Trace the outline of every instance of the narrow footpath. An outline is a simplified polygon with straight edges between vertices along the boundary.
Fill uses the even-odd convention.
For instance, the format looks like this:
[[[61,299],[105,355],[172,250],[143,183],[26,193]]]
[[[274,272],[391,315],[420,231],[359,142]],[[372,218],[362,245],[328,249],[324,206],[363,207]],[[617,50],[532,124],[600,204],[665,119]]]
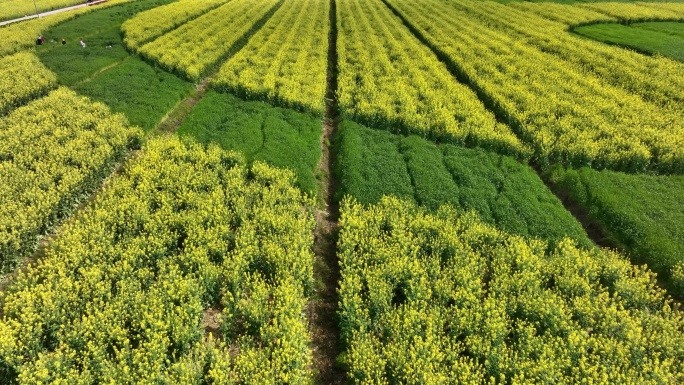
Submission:
[[[314,268],[314,273],[316,280],[316,293],[309,305],[308,314],[312,344],[313,368],[316,374],[315,384],[342,384],[346,381],[344,372],[337,364],[336,360],[340,353],[340,333],[337,321],[338,299],[338,286],[340,279],[339,262],[336,253],[338,230],[339,208],[335,199],[335,192],[337,188],[337,181],[333,171],[334,155],[331,149],[332,138],[339,125],[339,114],[336,94],[337,88],[337,39],[336,6],[335,0],[331,0],[330,19],[331,30],[329,36],[326,102],[326,113],[323,122],[323,133],[321,139],[321,158],[318,169],[320,175],[324,175],[324,179],[319,184],[319,192],[322,202],[316,212],[317,227],[315,233],[315,243],[314,250],[316,257]]]

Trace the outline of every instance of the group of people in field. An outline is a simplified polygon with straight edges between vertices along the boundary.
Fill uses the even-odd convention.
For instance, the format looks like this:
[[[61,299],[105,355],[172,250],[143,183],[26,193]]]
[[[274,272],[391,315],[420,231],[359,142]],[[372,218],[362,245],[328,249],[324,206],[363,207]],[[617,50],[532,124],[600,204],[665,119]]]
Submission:
[[[45,44],[45,38],[41,35],[37,38],[36,43],[36,45],[41,45]],[[82,48],[86,48],[86,43],[82,40],[84,39],[80,39],[80,46],[81,44]],[[67,44],[66,39],[62,38],[61,40],[61,44],[64,45],[66,45]],[[56,43],[55,42],[54,38],[51,42],[54,43]]]

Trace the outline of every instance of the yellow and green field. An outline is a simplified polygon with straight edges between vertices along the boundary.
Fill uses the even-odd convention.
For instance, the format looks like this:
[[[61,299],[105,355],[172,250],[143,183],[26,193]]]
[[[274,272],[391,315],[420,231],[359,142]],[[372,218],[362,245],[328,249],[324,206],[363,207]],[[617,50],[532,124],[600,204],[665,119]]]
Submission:
[[[684,45],[684,3],[676,1],[304,0],[111,0],[103,4],[0,27],[0,384],[675,384],[684,382]],[[75,4],[71,1],[0,0],[0,20]]]

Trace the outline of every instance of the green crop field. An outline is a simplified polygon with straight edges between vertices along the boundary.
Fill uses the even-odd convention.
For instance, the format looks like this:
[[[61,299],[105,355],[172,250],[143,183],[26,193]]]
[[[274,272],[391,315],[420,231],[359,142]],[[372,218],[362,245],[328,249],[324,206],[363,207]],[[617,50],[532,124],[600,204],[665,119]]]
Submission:
[[[113,0],[0,27],[0,384],[335,384],[676,384],[684,382],[684,26],[684,1],[346,0]],[[78,3],[59,0],[0,0],[0,21]]]
[[[581,27],[574,30],[577,34],[603,42],[633,49],[651,54],[658,54],[672,58],[677,60],[684,61],[684,23],[663,23],[651,22],[649,23],[637,23],[627,26],[619,24],[599,24]]]

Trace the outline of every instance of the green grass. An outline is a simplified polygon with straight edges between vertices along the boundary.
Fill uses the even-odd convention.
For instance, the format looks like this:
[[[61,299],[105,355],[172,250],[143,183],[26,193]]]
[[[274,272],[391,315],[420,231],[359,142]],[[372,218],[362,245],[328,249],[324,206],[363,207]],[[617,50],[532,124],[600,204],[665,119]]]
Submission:
[[[177,131],[181,137],[207,144],[215,143],[226,149],[236,150],[244,153],[248,161],[261,160],[277,167],[289,168],[296,173],[299,187],[311,194],[315,194],[317,185],[315,175],[320,158],[320,139],[322,127],[320,119],[307,114],[272,106],[262,102],[244,101],[232,95],[209,91],[206,95],[196,106]]]
[[[620,24],[598,24],[580,27],[573,30],[574,32],[582,36],[606,43],[633,49],[648,54],[658,54],[672,58],[677,60],[684,61],[684,23],[672,23],[674,22],[662,23],[651,22],[647,23],[639,23],[628,26]]]
[[[567,236],[577,240],[581,246],[590,247],[594,246],[580,225],[546,186],[533,169],[517,162],[514,158],[493,154],[480,149],[471,149],[450,145],[437,145],[416,136],[404,137],[369,129],[354,123],[343,122],[333,142],[336,155],[335,171],[341,185],[336,199],[340,200],[346,195],[351,195],[363,204],[376,204],[383,195],[394,195],[404,198],[409,198],[430,209],[435,209],[448,202],[461,209],[476,211],[483,220],[508,232],[549,240],[553,243]]]
[[[128,118],[130,123],[142,127],[146,132],[152,130],[167,113],[171,109],[194,89],[194,85],[166,72],[152,67],[138,58],[131,58],[99,75],[92,80],[84,82],[72,87],[77,92],[94,100],[102,102],[109,106],[113,111],[124,113]]]
[[[336,201],[341,201],[346,194],[356,197],[358,201],[364,204],[369,204],[377,202],[385,195],[392,195],[406,199],[414,199],[414,194],[404,157],[398,152],[398,137],[386,131],[372,130],[366,129],[350,121],[344,121],[337,131],[333,143],[336,160],[334,167],[335,174],[340,182],[336,197]]]
[[[680,22],[648,22],[644,23],[634,23],[629,25],[634,28],[641,29],[658,32],[680,37],[680,38],[684,39],[684,23]]]
[[[684,268],[684,206],[682,198],[684,194],[684,176],[666,176],[632,175],[608,171],[598,171],[585,168],[578,170],[570,170],[556,169],[549,175],[559,192],[567,193],[573,202],[587,210],[592,220],[596,221],[606,231],[612,242],[629,252],[636,263],[646,263],[667,282],[670,290],[681,298],[684,297],[684,279],[681,268]]]
[[[71,86],[88,78],[103,68],[124,60],[129,54],[124,47],[121,37],[120,27],[123,22],[139,12],[172,2],[172,0],[141,0],[92,12],[68,21],[50,29],[43,34],[46,40],[46,45],[36,47],[36,53],[44,64],[51,70],[57,74],[59,82],[64,85]],[[82,38],[86,44],[86,48],[82,48],[79,42]],[[68,43],[63,46],[60,42],[63,37]],[[54,39],[55,43],[50,42]]]

